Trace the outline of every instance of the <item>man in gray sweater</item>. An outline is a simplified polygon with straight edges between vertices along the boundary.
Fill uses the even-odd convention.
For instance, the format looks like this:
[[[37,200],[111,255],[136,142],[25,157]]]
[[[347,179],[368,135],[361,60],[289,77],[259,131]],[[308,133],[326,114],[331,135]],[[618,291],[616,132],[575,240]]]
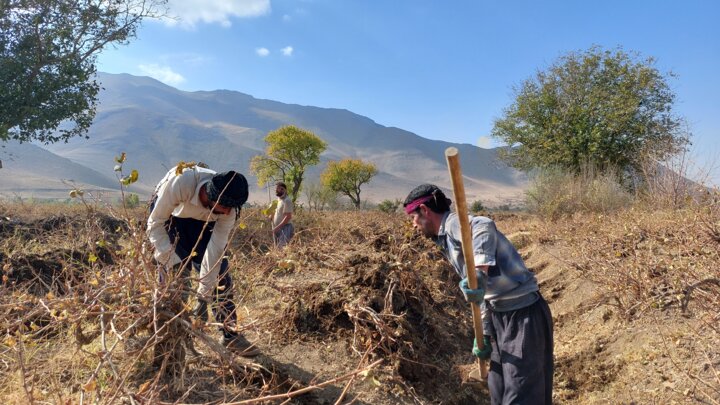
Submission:
[[[469,289],[467,279],[467,270],[462,250],[460,225],[457,214],[450,211],[451,202],[436,185],[424,184],[412,190],[404,202],[404,209],[412,219],[414,227],[437,244],[462,280],[459,285],[466,299],[479,304],[482,311],[484,335],[484,349],[479,350],[475,341],[472,353],[484,360],[490,359],[488,382],[492,404],[550,404],[552,400],[553,358],[553,333],[552,318],[549,307],[540,294],[535,275],[527,269],[517,250],[497,228],[491,219],[479,216],[469,218],[472,232],[474,259],[478,280],[478,289]]]

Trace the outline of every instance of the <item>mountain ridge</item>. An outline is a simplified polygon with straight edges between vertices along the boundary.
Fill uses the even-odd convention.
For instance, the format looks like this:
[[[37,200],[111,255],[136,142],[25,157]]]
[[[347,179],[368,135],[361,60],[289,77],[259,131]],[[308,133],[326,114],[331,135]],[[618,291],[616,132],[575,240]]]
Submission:
[[[424,138],[400,128],[384,126],[369,118],[345,109],[307,106],[257,98],[247,94],[226,89],[185,92],[148,77],[119,74],[98,73],[98,79],[102,84],[96,117],[88,134],[90,139],[74,138],[65,143],[45,145],[41,148],[59,157],[98,173],[100,177],[83,177],[85,187],[104,189],[111,183],[117,184],[113,158],[123,152],[127,153],[126,169],[138,169],[141,179],[129,190],[147,196],[167,170],[179,161],[204,161],[217,171],[235,169],[249,177],[251,188],[250,201],[267,199],[267,191],[259,186],[249,170],[251,157],[263,153],[265,146],[263,139],[268,132],[285,125],[294,125],[311,131],[327,142],[328,148],[322,155],[320,164],[308,170],[305,182],[315,183],[328,161],[351,157],[375,163],[380,174],[364,187],[360,197],[371,202],[404,197],[411,188],[420,183],[431,182],[447,190],[451,188],[443,151],[450,146],[458,147],[467,183],[465,187],[468,200],[480,199],[492,205],[516,201],[521,198],[527,183],[526,177],[497,159],[497,150]],[[9,164],[2,171],[21,177],[16,168]],[[45,173],[42,177],[59,190],[57,180]],[[8,185],[0,184],[0,196],[14,190]],[[62,176],[62,169],[54,174]]]

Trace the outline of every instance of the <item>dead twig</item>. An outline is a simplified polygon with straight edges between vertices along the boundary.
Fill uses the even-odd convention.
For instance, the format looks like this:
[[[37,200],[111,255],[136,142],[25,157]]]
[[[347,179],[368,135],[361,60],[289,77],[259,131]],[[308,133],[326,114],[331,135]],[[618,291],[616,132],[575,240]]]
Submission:
[[[340,405],[350,386],[351,386],[355,379],[356,375],[353,375],[345,386],[343,390],[340,395],[336,401],[334,405]],[[365,361],[368,355],[372,352],[374,348],[370,347],[372,348],[368,348],[358,364],[357,370],[361,369],[360,368],[360,365]]]
[[[223,405],[239,405],[252,404],[261,402],[292,398],[314,390],[316,390],[326,386],[355,376],[366,371],[370,370],[385,360],[380,359],[360,370],[356,370],[352,372],[336,378],[321,383],[284,394],[273,395],[237,402],[227,403]]]
[[[705,284],[714,284],[720,288],[720,279],[716,278],[708,278],[699,281],[687,287],[685,290],[681,308],[682,313],[686,313],[687,307],[689,303],[691,297],[691,293],[697,288]]]

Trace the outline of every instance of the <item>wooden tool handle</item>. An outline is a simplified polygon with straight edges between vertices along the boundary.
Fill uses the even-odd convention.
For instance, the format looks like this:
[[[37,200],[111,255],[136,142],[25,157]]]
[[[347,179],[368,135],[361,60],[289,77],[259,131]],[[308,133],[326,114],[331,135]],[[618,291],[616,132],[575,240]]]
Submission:
[[[453,193],[455,201],[458,218],[460,223],[462,239],[462,249],[467,271],[468,284],[471,289],[478,289],[478,282],[475,270],[474,257],[474,253],[472,241],[472,233],[469,220],[461,169],[459,159],[459,153],[456,147],[448,147],[445,152],[453,188]],[[483,350],[483,331],[481,310],[479,305],[475,303],[471,303],[473,323],[476,341],[479,349]],[[481,378],[487,379],[487,369],[485,361],[478,359]]]

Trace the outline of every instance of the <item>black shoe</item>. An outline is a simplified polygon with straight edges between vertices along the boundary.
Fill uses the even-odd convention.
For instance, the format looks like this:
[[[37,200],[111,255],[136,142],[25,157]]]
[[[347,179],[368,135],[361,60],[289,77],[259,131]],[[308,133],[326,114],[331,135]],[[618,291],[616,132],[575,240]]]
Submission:
[[[251,343],[241,335],[237,335],[230,337],[223,337],[221,342],[225,347],[241,356],[246,357],[254,357],[260,354],[260,350]]]

